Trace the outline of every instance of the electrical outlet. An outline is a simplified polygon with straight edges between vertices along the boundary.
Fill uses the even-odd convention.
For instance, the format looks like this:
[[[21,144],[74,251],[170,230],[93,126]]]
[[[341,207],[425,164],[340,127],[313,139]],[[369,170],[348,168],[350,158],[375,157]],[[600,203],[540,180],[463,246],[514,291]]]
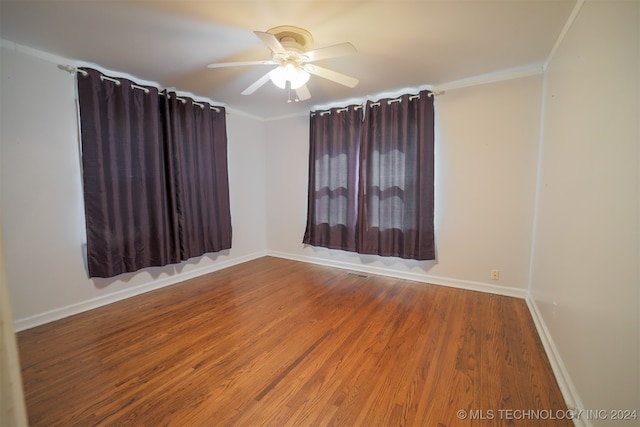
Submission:
[[[499,281],[499,270],[491,270],[491,280],[497,281],[498,279]]]

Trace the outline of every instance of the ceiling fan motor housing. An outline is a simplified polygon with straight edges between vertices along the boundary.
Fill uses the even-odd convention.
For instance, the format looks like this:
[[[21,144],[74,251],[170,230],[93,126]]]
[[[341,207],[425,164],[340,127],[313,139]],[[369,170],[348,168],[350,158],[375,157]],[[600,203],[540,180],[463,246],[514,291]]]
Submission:
[[[294,51],[301,54],[307,51],[313,44],[313,38],[310,32],[301,28],[293,26],[279,26],[267,30],[268,33],[273,34],[287,51]]]

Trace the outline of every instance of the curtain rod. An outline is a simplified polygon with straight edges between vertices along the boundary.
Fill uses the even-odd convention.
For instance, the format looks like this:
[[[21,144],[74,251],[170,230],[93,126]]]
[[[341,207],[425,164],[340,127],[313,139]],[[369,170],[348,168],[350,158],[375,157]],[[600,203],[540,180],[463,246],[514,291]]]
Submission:
[[[400,97],[396,98],[387,100],[387,104],[389,105],[396,102],[401,102],[403,98]],[[430,97],[434,97],[443,94],[443,92],[437,91],[432,91],[426,96]],[[409,100],[419,99],[421,95],[417,94],[419,95],[413,95],[409,96]],[[378,106],[380,105],[380,101],[369,104],[371,106]]]
[[[192,104],[200,107],[204,109],[206,104],[198,102],[192,99]],[[186,104],[187,100],[187,98],[183,98],[176,95],[175,98],[183,104]],[[172,96],[165,90],[166,91],[161,91],[160,93],[167,97],[169,100]],[[218,108],[214,106],[210,105],[210,108],[216,111],[216,112],[220,112],[219,108]]]
[[[317,111],[312,111],[311,115],[319,114],[322,116],[327,114],[331,114],[332,110],[330,108],[329,110]],[[429,93],[427,97],[433,97],[441,95],[446,92],[435,90]],[[389,105],[396,102],[401,102],[402,97],[386,100]],[[348,111],[347,107],[343,108],[339,108],[334,111],[338,113]],[[409,100],[417,99],[421,98],[419,94],[409,96]],[[376,106],[380,106],[380,100],[369,104],[370,107]],[[355,110],[359,109],[364,108],[364,105],[356,105],[354,108]]]
[[[65,65],[59,64],[58,67],[60,69],[68,72],[72,74],[81,73],[85,77],[87,77],[89,73],[86,71],[70,65]],[[102,81],[110,81],[114,83],[119,86],[121,85],[121,81],[115,78],[110,77],[105,75],[101,73],[100,77]],[[149,93],[149,89],[145,87],[138,85],[132,83],[131,87],[135,89],[143,90],[147,94]],[[205,109],[205,104],[192,100],[192,104]],[[184,104],[187,102],[187,98],[182,98],[176,95],[176,99],[180,101]],[[166,88],[165,90],[159,90],[159,93],[166,96],[170,99],[170,95],[166,92]],[[220,112],[220,108],[210,105],[210,109]]]

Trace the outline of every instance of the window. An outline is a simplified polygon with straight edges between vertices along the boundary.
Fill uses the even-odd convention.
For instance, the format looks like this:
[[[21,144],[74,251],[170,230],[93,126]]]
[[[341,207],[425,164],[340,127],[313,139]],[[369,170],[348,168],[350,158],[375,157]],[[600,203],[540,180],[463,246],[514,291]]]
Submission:
[[[310,148],[309,208],[304,243],[312,245],[357,252],[422,260],[435,259],[435,244],[433,224],[434,136],[434,107],[431,92],[424,91],[417,95],[404,95],[397,99],[384,99],[377,102],[368,102],[366,107],[354,106],[312,114],[310,130]],[[317,183],[331,183],[327,189]]]
[[[109,277],[151,266],[166,265],[206,253],[231,248],[231,225],[227,174],[225,110],[160,92],[156,88],[138,85],[128,80],[108,77],[95,70],[83,68],[77,78],[81,129],[83,180],[87,237],[88,268],[90,277]]]

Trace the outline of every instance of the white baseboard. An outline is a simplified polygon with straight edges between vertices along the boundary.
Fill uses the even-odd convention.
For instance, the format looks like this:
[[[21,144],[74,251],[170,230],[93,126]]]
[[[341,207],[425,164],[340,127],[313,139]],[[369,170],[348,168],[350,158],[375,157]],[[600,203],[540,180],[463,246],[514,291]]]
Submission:
[[[154,280],[131,289],[122,290],[98,297],[52,310],[32,316],[14,320],[14,330],[18,332],[38,326],[73,315],[106,305],[154,290],[168,286],[206,274],[227,268],[268,255],[266,251],[260,251],[251,254],[218,262],[213,264],[186,272],[173,275],[165,278]]]
[[[345,262],[305,256],[277,251],[260,251],[251,254],[219,262],[208,266],[156,280],[135,287],[135,288],[123,290],[69,305],[32,316],[15,320],[14,325],[15,331],[18,332],[99,307],[157,289],[175,284],[196,277],[256,259],[267,255],[286,259],[334,267],[342,269],[433,284],[521,298],[527,298],[526,290],[506,287],[485,283],[401,271],[379,267],[365,266]]]
[[[389,269],[381,267],[367,266],[340,261],[332,260],[270,250],[266,255],[282,258],[354,271],[426,283],[482,292],[526,299],[528,294],[526,289],[513,288],[480,282],[449,278],[438,276],[409,272],[405,272],[393,269]]]
[[[569,410],[583,410],[584,406],[564,364],[558,350],[535,301],[529,296],[526,301],[551,366],[566,404]],[[583,416],[572,420],[576,427],[592,427],[592,423]]]
[[[540,312],[535,302],[524,289],[517,289],[480,282],[463,280],[396,270],[379,267],[361,265],[345,262],[276,251],[260,251],[251,254],[219,262],[215,264],[147,283],[134,288],[120,291],[67,306],[26,318],[16,320],[14,324],[16,332],[24,330],[141,294],[206,274],[227,268],[265,256],[270,256],[365,273],[415,281],[420,282],[525,299],[562,394],[569,409],[579,409],[584,408]],[[573,420],[576,427],[593,427],[589,420],[583,418]]]

